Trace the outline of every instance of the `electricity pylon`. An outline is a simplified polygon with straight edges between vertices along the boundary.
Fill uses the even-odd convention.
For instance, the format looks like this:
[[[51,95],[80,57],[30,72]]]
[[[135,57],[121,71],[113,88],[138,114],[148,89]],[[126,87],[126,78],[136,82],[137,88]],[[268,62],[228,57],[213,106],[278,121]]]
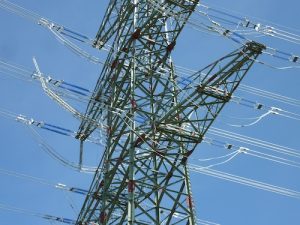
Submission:
[[[251,41],[239,49],[218,60],[187,79],[182,79],[176,74],[170,54],[174,47],[178,36],[198,2],[194,1],[172,0],[160,1],[132,0],[111,0],[97,35],[94,46],[101,49],[109,40],[113,40],[113,44],[106,61],[86,111],[87,120],[83,120],[79,128],[77,137],[82,142],[98,127],[93,121],[103,120],[108,127],[105,153],[93,180],[90,189],[77,220],[77,224],[196,224],[187,160],[197,146],[202,140],[204,135],[254,62],[265,46]],[[109,109],[102,107],[104,98]]]

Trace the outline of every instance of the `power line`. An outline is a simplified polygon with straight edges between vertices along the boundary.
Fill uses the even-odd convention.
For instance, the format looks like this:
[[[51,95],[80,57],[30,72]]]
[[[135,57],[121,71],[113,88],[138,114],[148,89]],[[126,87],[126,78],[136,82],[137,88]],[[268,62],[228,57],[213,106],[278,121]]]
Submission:
[[[297,199],[300,199],[300,192],[285,188],[265,183],[251,179],[242,177],[227,173],[203,167],[193,164],[189,164],[189,168],[193,171],[197,173],[199,173],[210,176],[240,184],[259,189],[278,194],[290,197]]]
[[[64,184],[60,183],[54,183],[50,182],[46,179],[40,178],[30,175],[25,174],[0,168],[0,172],[1,174],[13,177],[27,180],[33,182],[48,186],[54,188],[61,190],[72,192],[77,194],[84,195],[88,194],[88,191],[81,188],[74,187],[70,187]]]
[[[52,183],[45,179],[40,178],[30,175],[13,171],[2,169],[0,167],[0,173],[5,174],[3,175],[11,176],[17,178],[24,179],[29,181],[38,183],[44,185],[61,190],[66,191],[73,193],[79,194],[80,195],[84,195],[84,196],[88,194],[88,190],[82,189],[83,188],[70,187],[62,183]],[[205,220],[204,220],[197,218],[197,220],[199,224],[208,225],[217,225],[216,223]],[[60,221],[61,217],[59,220],[56,219],[60,217],[58,217],[47,216],[47,218],[51,218],[55,221]],[[16,209],[16,208],[3,205],[3,209]],[[23,210],[19,209],[21,210],[17,210],[17,212],[26,211],[27,210]],[[181,215],[180,214],[176,214],[176,216],[181,217]],[[1,209],[1,205],[0,203],[0,207]],[[39,215],[41,214],[36,214]]]
[[[208,14],[210,22],[214,25],[209,27],[204,24],[204,28],[222,35],[242,45],[242,48],[224,57],[204,69],[209,68],[207,74],[198,73],[194,77],[202,81],[195,87],[189,84],[177,85],[170,53],[174,49],[176,38],[196,7],[195,2],[187,0],[186,5],[176,4],[172,0],[166,3],[151,0],[154,7],[151,26],[156,25],[159,31],[148,29],[148,24],[137,20],[140,12],[137,4],[125,4],[115,10],[120,12],[111,17],[109,13],[100,28],[95,41],[91,44],[98,48],[103,47],[109,39],[117,34],[117,38],[110,52],[94,92],[69,83],[58,84],[64,91],[58,92],[55,84],[41,73],[35,59],[34,62],[36,69],[32,76],[40,82],[46,94],[82,122],[77,133],[59,126],[44,123],[41,128],[63,135],[75,137],[83,143],[93,131],[103,127],[107,129],[107,147],[101,170],[97,171],[90,189],[99,194],[92,197],[88,195],[81,211],[78,221],[81,225],[85,221],[99,221],[104,224],[108,217],[111,221],[125,220],[128,204],[128,221],[132,224],[136,221],[142,224],[152,224],[154,216],[159,221],[168,224],[175,218],[180,222],[188,219],[190,224],[195,224],[194,210],[186,161],[198,143],[205,139],[204,135],[225,104],[230,100],[233,92],[254,62],[268,65],[256,59],[261,53],[294,63],[298,63],[298,56],[267,47],[255,42],[248,42],[247,38],[233,30],[228,29],[210,18],[212,16],[228,24],[231,21]],[[0,5],[24,17],[37,21],[51,31],[60,41],[77,54],[97,63],[97,59],[85,52],[69,41],[66,37],[81,41],[87,37],[46,20],[33,13],[4,0]],[[135,203],[145,196],[152,205],[163,195],[171,190],[170,195],[176,193],[177,197],[172,198],[175,207],[166,206],[167,216],[158,211],[150,217],[150,209],[145,213],[143,206]],[[224,137],[271,149],[292,156],[296,156],[291,149],[258,140],[225,133]],[[276,162],[286,159],[247,149],[240,149],[231,154],[222,162],[211,164],[206,168],[201,166],[201,170],[227,163],[241,153],[247,154]],[[260,103],[254,103],[254,108],[268,110],[254,121],[243,126],[253,125],[269,114],[280,115],[297,120],[298,113],[265,106]],[[238,182],[258,188],[293,197],[293,191],[255,181],[249,181],[239,177]],[[48,154],[66,166],[81,169],[81,163],[75,164],[66,160],[58,154],[35,132],[38,140]],[[65,100],[66,96],[88,102],[86,113],[82,114]],[[106,204],[112,204],[112,208],[119,207],[116,213],[112,211],[107,212]],[[19,116],[19,120],[31,125],[36,122]],[[182,183],[180,191],[173,189],[172,183]],[[223,68],[220,62],[228,58],[232,61]],[[249,100],[241,98],[238,103],[245,101],[245,105],[253,105]],[[102,92],[108,97],[102,102],[98,102]],[[229,79],[233,73],[227,70],[228,66],[236,74],[233,81]],[[144,217],[135,219],[135,215],[140,216],[140,213],[134,213],[140,209]],[[2,112],[5,117],[10,117],[6,110]],[[178,206],[182,212],[176,218]],[[215,128],[214,135],[221,136]],[[164,20],[170,20],[170,28]],[[151,161],[160,162],[158,167]],[[15,68],[9,68],[8,72],[13,72]],[[157,38],[161,32],[164,33],[161,38]],[[102,118],[106,121],[104,126],[101,122]],[[156,198],[150,197],[156,191]],[[118,25],[112,23],[117,18]],[[156,89],[156,83],[160,83],[160,87]],[[205,118],[198,116],[204,112]],[[187,207],[182,206],[187,199]],[[102,180],[105,184],[98,187]],[[191,170],[200,170],[194,166]],[[160,198],[159,204],[165,204]],[[150,61],[145,60],[149,54]],[[287,165],[293,161],[286,160]],[[148,216],[149,222],[143,219]],[[217,9],[212,12],[221,13]],[[150,195],[144,194],[148,190]],[[141,122],[135,119],[142,118]],[[162,191],[157,188],[164,187]],[[132,20],[127,15],[132,15]],[[128,198],[123,197],[128,193]],[[297,199],[299,194],[295,192]],[[156,71],[160,72],[153,76]],[[215,102],[208,102],[207,99]],[[198,110],[201,104],[202,109]]]
[[[52,216],[53,215],[44,214],[36,212],[31,211],[24,209],[10,206],[0,203],[0,210],[4,210],[16,213],[25,214],[25,215],[37,217],[43,219],[54,222],[59,222],[67,224],[71,224],[75,225],[76,223],[76,221],[74,220],[62,217]]]
[[[75,40],[94,46],[95,44],[95,40],[91,39],[86,36],[63,26],[55,23],[29,10],[27,10],[22,7],[16,5],[5,0],[0,3],[0,7],[1,7],[18,15],[31,20],[38,24],[42,25],[51,31],[57,38],[60,42],[66,46],[73,52],[78,55],[87,59],[92,62],[96,63],[105,64],[97,58],[86,52],[70,41],[66,37],[72,38]],[[240,34],[224,27],[220,24],[212,20],[207,13],[204,13],[204,16],[208,18],[208,19],[212,25],[207,25],[200,21],[193,19],[186,21],[190,26],[197,28],[201,27],[211,32],[215,32],[220,35],[228,38],[239,44],[244,45],[246,41],[251,41]],[[299,56],[269,47],[267,47],[267,51],[263,53],[273,57],[283,60],[293,62],[299,62]],[[279,67],[270,65],[266,63],[261,61],[257,61],[258,63],[275,68],[279,69],[300,68],[297,66]],[[165,13],[159,6],[159,2],[153,0],[149,2],[152,3],[154,8],[159,11]],[[205,7],[216,12],[223,13],[219,10],[210,8],[211,7]],[[111,47],[110,45],[106,48],[101,48],[108,51]],[[203,16],[203,12],[200,11],[198,15]],[[170,14],[172,16],[172,10],[166,12]],[[270,26],[266,26],[268,31]],[[239,22],[238,25],[242,25]],[[257,31],[259,29],[253,29]],[[255,23],[254,27],[257,25]]]
[[[54,99],[59,102],[64,102],[59,96],[73,99],[80,102],[88,102],[88,101],[93,93],[87,89],[77,85],[61,80],[56,80],[50,77],[41,76],[37,76],[35,72],[29,72],[29,70],[20,68],[20,66],[16,66],[2,61],[0,61],[0,67],[2,63],[3,69],[6,69],[6,75],[8,69],[9,75],[15,71],[20,75],[20,79],[31,81],[38,80],[43,80],[44,86],[44,90],[48,93],[49,87],[44,84],[51,85],[53,90],[59,89],[56,95],[54,95]],[[231,96],[231,102],[254,109],[267,111],[264,115],[252,120],[258,120],[252,124],[254,124],[260,121],[264,117],[271,114],[276,115],[282,116],[289,119],[300,120],[300,114],[281,109],[281,108],[270,106],[238,96]],[[242,85],[241,90],[257,95],[273,99],[271,100],[283,102],[287,104],[291,104],[295,106],[300,106],[300,101],[298,100],[283,96],[273,93],[258,89],[248,86]],[[182,81],[178,84],[184,84],[189,86],[193,83],[192,75],[186,79],[182,77]],[[66,109],[76,116],[81,114],[77,111],[67,106]],[[102,98],[103,104],[99,107],[105,107],[109,106],[105,103],[106,99],[107,98]],[[185,90],[178,86],[183,93]],[[116,112],[121,110],[120,109],[116,109]],[[49,95],[53,97],[53,94]],[[62,104],[66,106],[66,103]],[[83,118],[83,115],[79,116]],[[240,127],[244,127],[241,124]],[[196,74],[196,71],[193,72]],[[194,87],[190,87],[194,89]]]

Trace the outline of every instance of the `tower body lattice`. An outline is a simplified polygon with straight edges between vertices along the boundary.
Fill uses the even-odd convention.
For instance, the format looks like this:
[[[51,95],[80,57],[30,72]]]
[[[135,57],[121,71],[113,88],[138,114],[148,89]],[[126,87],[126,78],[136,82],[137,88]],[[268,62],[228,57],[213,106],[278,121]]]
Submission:
[[[95,48],[102,48],[110,39],[113,43],[89,104],[86,111],[86,120],[82,121],[79,129],[77,138],[83,141],[96,129],[98,124],[93,121],[103,120],[107,128],[107,138],[104,156],[95,175],[89,191],[77,221],[78,224],[186,224],[196,224],[187,161],[194,149],[203,139],[205,133],[223,107],[230,99],[232,94],[265,46],[251,42],[208,66],[188,78],[179,77],[174,68],[170,55],[175,45],[177,38],[198,2],[194,1],[173,0],[159,1],[137,0],[132,1],[111,0],[96,37]],[[108,106],[103,108],[103,101]]]

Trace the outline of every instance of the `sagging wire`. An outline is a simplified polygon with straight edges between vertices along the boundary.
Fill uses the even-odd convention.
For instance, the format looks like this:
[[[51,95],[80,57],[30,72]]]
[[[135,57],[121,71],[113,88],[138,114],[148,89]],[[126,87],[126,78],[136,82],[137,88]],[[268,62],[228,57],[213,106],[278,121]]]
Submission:
[[[64,101],[55,93],[50,89],[48,88],[46,80],[42,75],[42,74],[39,69],[39,67],[34,57],[33,60],[36,69],[37,75],[41,83],[42,87],[47,95],[55,101],[61,106],[65,109],[71,113],[76,117],[82,119],[81,117],[81,113],[79,112],[67,103]]]
[[[77,171],[78,171],[86,173],[93,173],[99,170],[99,168],[93,167],[82,166],[81,164],[77,164],[66,159],[57,152],[48,144],[46,142],[34,128],[30,127],[29,127],[34,137],[37,141],[42,150],[43,150],[51,157],[57,161],[64,166],[68,167]],[[130,127],[128,123],[125,119],[131,120],[131,118],[126,115],[125,114],[125,118],[121,118],[127,126],[127,127],[131,128]],[[141,138],[141,135],[135,131],[134,131],[137,136]],[[21,121],[25,123],[26,125],[27,121],[22,118]],[[150,149],[154,152],[156,150],[152,149]],[[167,159],[165,160],[168,160],[165,156],[161,156]],[[64,134],[60,132],[59,132],[55,132],[57,133]],[[160,144],[155,141],[159,146]]]
[[[248,144],[268,150],[293,157],[300,158],[300,154],[297,150],[275,144],[257,139],[251,138],[249,137],[245,138],[241,135],[235,134],[238,136],[229,135],[234,133],[216,128],[212,127],[207,133],[236,141]],[[237,149],[236,153],[243,153],[260,158],[268,160],[274,162],[294,167],[300,168],[300,162],[298,162],[284,158],[252,150],[248,148],[242,147],[237,147],[231,144],[230,144],[205,137],[205,142],[211,144],[216,145],[220,147],[221,146],[227,149]],[[182,128],[184,127],[180,127],[173,125],[167,125],[168,129],[172,129],[175,131],[182,130],[180,131],[186,130]]]
[[[103,109],[109,107],[106,101],[102,96],[100,100],[93,100],[90,96],[94,94],[87,89],[71,83],[67,82],[63,80],[56,80],[50,77],[45,77],[40,74],[36,72],[31,72],[28,70],[19,70],[19,67],[3,62],[3,66],[4,65],[9,68],[14,68],[17,72],[22,71],[18,74],[21,74],[20,77],[24,78],[28,81],[37,81],[42,80],[42,82],[52,86],[56,92],[54,96],[59,99],[59,103],[63,102],[60,96],[69,97],[67,98],[72,98],[80,102],[80,101],[85,103],[90,101],[95,103]],[[77,119],[89,121],[87,117],[77,111],[77,115],[75,110],[70,107],[64,107],[73,114]],[[106,125],[100,121],[94,124],[100,129],[100,133],[106,133],[101,131],[107,129]],[[4,117],[4,115],[8,116],[12,112],[6,112],[2,111],[2,113],[0,112]],[[117,112],[121,111],[115,108],[114,112],[119,113]],[[60,132],[66,132],[64,131],[55,129],[55,131]],[[97,142],[96,137],[94,139],[89,141]],[[48,126],[47,129],[54,129]],[[43,126],[43,130],[47,128]],[[2,61],[0,61],[1,66]],[[48,90],[51,89],[47,87]],[[53,95],[50,96],[53,97]],[[67,105],[67,103],[64,104]],[[45,89],[45,84],[44,87]],[[48,93],[50,92],[45,92]],[[23,115],[18,115],[21,116]]]
[[[98,58],[90,54],[78,47],[78,45],[76,45],[67,39],[63,36],[59,29],[57,29],[55,25],[51,23],[51,24],[44,25],[54,34],[54,35],[57,39],[60,42],[67,47],[73,52],[78,55],[94,63],[104,65],[105,63],[103,62]],[[42,24],[42,22],[44,23],[46,21],[41,21]]]
[[[75,138],[77,137],[77,132],[72,131],[72,130],[64,128],[60,126],[55,125],[43,122],[44,121],[37,121],[31,118],[32,119],[28,119],[23,115],[17,115],[13,113],[6,110],[4,110],[0,108],[0,115],[5,117],[9,119],[13,119],[24,124],[28,127],[34,126],[38,128],[46,130],[58,134]],[[36,130],[32,128],[31,132],[32,131],[34,135],[38,137],[38,142],[40,147],[53,158],[58,161],[62,164],[66,166],[70,167],[73,169],[78,169],[83,172],[88,170],[88,172],[92,172],[96,170],[96,168],[91,169],[87,167],[85,167],[79,168],[81,167],[81,163],[78,164],[78,165],[74,163],[69,161],[62,156],[58,153],[49,145],[44,141],[41,138],[41,137]],[[105,146],[104,142],[105,138],[101,136],[99,137],[95,137],[91,135],[86,139],[86,141],[99,145]],[[102,134],[102,132],[99,133]]]
[[[90,118],[76,110],[61,98],[58,94],[54,92],[49,88],[47,87],[46,82],[43,77],[39,77],[42,84],[42,86],[48,96],[54,100],[65,109],[73,114],[73,116],[81,121],[88,121],[90,122],[98,128],[96,129],[107,131],[108,127],[105,123],[104,125],[104,120],[103,116],[98,120]],[[108,111],[118,116],[118,117],[122,117],[122,115],[126,114],[125,110],[121,110],[121,109],[109,106],[109,104],[97,100],[93,100],[89,98],[86,98],[87,102],[93,102],[97,103],[97,108],[105,109],[107,113]],[[77,100],[79,99],[74,99]]]
[[[77,164],[68,160],[60,154],[57,152],[48,144],[46,142],[41,136],[32,126],[33,125],[36,127],[47,130],[48,131],[54,132],[61,135],[74,137],[75,139],[75,132],[72,131],[68,129],[58,126],[42,122],[39,122],[32,119],[27,119],[25,116],[21,115],[17,115],[17,116],[10,112],[6,110],[0,110],[0,114],[4,115],[8,118],[10,119],[14,119],[19,122],[26,125],[29,129],[33,135],[34,138],[37,142],[41,148],[43,150],[50,156],[54,159],[59,162],[63,165],[72,169],[78,170],[82,172],[92,173],[96,171],[97,167],[93,167],[81,166],[81,164]],[[99,141],[97,139],[96,141],[91,138],[87,139],[94,143],[98,143],[99,145]]]
[[[270,113],[278,114],[279,111],[281,111],[281,109],[273,107],[271,107]],[[171,126],[171,129],[175,130],[173,131],[182,130],[183,127],[179,127],[168,125],[169,129]],[[261,104],[257,104],[255,103],[257,109],[260,109],[264,106]],[[287,164],[284,162],[285,163],[281,162],[280,162],[278,163]],[[282,159],[285,160],[287,159]],[[291,160],[286,160],[289,161]],[[287,165],[289,165],[288,163]],[[293,164],[292,166],[294,166]]]
[[[117,108],[110,107],[105,101],[105,99],[97,100],[91,99],[91,97],[87,97],[94,93],[88,90],[77,85],[71,84],[62,80],[57,80],[50,78],[52,77],[47,77],[47,78],[41,75],[41,73],[38,68],[39,72],[29,73],[30,77],[34,80],[39,80],[43,83],[43,87],[47,92],[45,93],[49,94],[50,91],[50,97],[55,98],[56,101],[57,99],[59,104],[63,103],[64,108],[66,109],[74,115],[75,113],[75,117],[81,120],[89,121],[96,125],[100,130],[101,132],[101,129],[107,129],[107,126],[104,124],[91,119],[82,114],[78,112],[61,99],[60,95],[63,93],[58,94],[53,92],[49,87],[45,87],[47,83],[52,85],[55,87],[61,88],[65,91],[70,91],[78,97],[78,95],[82,97],[75,99],[80,101],[86,97],[85,101],[83,102],[93,102],[100,105],[96,107],[100,107],[103,109],[110,109],[106,111],[110,111],[115,114],[119,116],[120,116],[126,112]],[[63,92],[69,95],[66,96],[70,97],[69,93],[67,92]],[[142,118],[137,118],[140,122]],[[91,93],[88,96],[87,93]],[[67,105],[67,107],[64,106]]]
[[[234,152],[229,153],[221,156],[208,158],[203,158],[195,159],[196,160],[202,162],[210,161],[215,160],[226,158],[231,157],[231,156],[236,154],[238,151],[234,151]],[[195,158],[190,157],[190,159],[194,159]],[[205,143],[205,141],[202,142]]]
[[[229,158],[221,162],[211,164],[207,166],[201,166],[201,168],[206,169],[214,167],[225,164],[231,161],[238,155],[244,151],[241,150],[240,152],[239,150],[234,152],[233,153]],[[221,157],[215,157],[217,158],[212,159],[214,158],[210,158],[210,160],[213,160]],[[201,161],[204,159],[199,159],[197,160]],[[226,158],[228,156],[227,154]],[[225,157],[224,155],[223,157]],[[205,158],[204,160],[206,160]]]
[[[218,159],[227,158],[233,155],[238,152],[242,153],[246,156],[251,156],[266,160],[283,165],[291,166],[292,167],[300,169],[300,162],[298,162],[294,160],[289,159],[270,154],[265,153],[245,147],[239,146],[234,145],[234,144],[218,140],[218,139],[213,138],[206,136],[205,136],[203,140],[203,143],[228,150],[232,151],[232,152],[222,156],[205,159],[199,159],[191,157],[192,160],[197,161],[203,162],[204,161],[209,161]],[[242,142],[246,144],[248,143]],[[296,158],[300,158],[300,157],[296,157]]]
[[[277,108],[272,107],[270,110],[263,114],[255,118],[251,118],[250,119],[254,119],[254,121],[250,123],[244,124],[235,124],[225,123],[228,125],[234,127],[241,127],[239,128],[252,126],[254,125],[261,121],[261,120],[269,115],[280,115],[278,111],[280,110]],[[240,119],[239,117],[238,119]],[[248,118],[246,118],[248,119],[250,118]]]
[[[214,139],[205,136],[203,139],[202,143],[205,143],[209,145],[215,146],[220,148],[224,148],[228,150],[231,150],[232,152],[225,154],[225,155],[207,158],[201,158],[189,157],[191,160],[203,163],[204,162],[216,161],[217,160],[224,159],[225,157],[225,160],[219,163],[212,164],[208,166],[203,166],[203,168],[209,168],[220,165],[224,164],[230,161],[234,158],[239,154],[241,153],[245,153],[248,149],[243,147],[237,147],[231,144],[230,144]]]
[[[69,193],[66,192],[68,191],[63,191],[64,196],[68,203],[71,209],[74,213],[74,216],[78,216],[80,212],[80,211],[76,205],[74,201],[71,197],[70,195],[69,197]]]
[[[0,60],[0,65],[5,69],[4,73],[5,71],[10,77],[12,72],[19,75],[15,76],[11,76],[15,78],[20,78],[27,81],[40,81],[43,85],[44,89],[46,89],[48,94],[49,94],[48,90],[50,90],[49,85],[56,89],[59,89],[59,92],[55,93],[57,98],[59,98],[59,95],[65,95],[70,98],[78,98],[75,100],[79,101],[84,100],[84,102],[91,101],[101,105],[100,107],[104,108],[109,106],[104,102],[108,100],[102,96],[100,100],[93,100],[91,96],[95,94],[95,93],[87,89],[82,87],[75,84],[70,83],[63,80],[56,80],[48,76],[46,77],[41,73],[36,72],[38,71],[32,72],[27,69],[23,69],[19,66],[14,65]],[[64,106],[73,113],[76,114],[74,109]],[[51,93],[51,97],[53,97],[53,93]],[[79,111],[77,114],[80,114]],[[60,103],[63,101],[59,101]],[[115,110],[118,111],[118,109]],[[83,117],[83,115],[80,116]]]
[[[91,173],[93,174],[97,169],[97,167],[94,167],[86,166],[70,161],[64,157],[52,148],[41,136],[33,127],[29,127],[27,126],[31,132],[34,138],[37,142],[42,150],[45,152],[52,158],[58,162],[62,165],[71,169],[85,173]]]
[[[91,121],[99,128],[103,128],[103,123],[87,117],[74,108],[65,101],[56,93],[50,89],[47,85],[48,82],[46,78],[42,76],[42,74],[34,57],[33,60],[33,61],[36,68],[37,76],[36,74],[37,77],[40,81],[43,89],[48,96],[55,101],[62,107],[73,115],[73,116],[81,121]],[[104,108],[108,108],[108,106],[107,104],[103,104],[100,102],[98,103]],[[119,112],[115,111],[112,110],[113,113],[119,114]]]
[[[207,134],[217,136],[250,145],[279,153],[284,155],[288,155],[290,157],[300,158],[300,152],[297,152],[297,150],[275,144],[257,139],[252,138],[237,134],[235,136],[232,132],[212,127],[208,130]],[[240,152],[263,159],[264,159],[284,165],[292,166],[293,167],[300,168],[300,162],[277,156],[253,150],[243,147],[238,147],[234,145],[211,138],[206,135],[204,138],[204,142],[208,144],[227,149],[232,150],[236,150],[236,152]],[[167,127],[173,131],[181,130],[181,132],[186,131],[184,132],[192,133],[188,126],[184,129],[181,127],[174,125],[167,125]],[[194,132],[194,135],[200,135],[196,133],[198,132]]]
[[[48,124],[44,125],[46,124],[42,122],[35,121],[32,119],[27,119],[23,116],[21,115],[17,115],[17,116],[12,113],[8,111],[5,111],[5,116],[9,116],[10,119],[15,119],[20,122],[21,122],[27,126],[33,134],[34,137],[37,141],[42,150],[43,150],[54,159],[63,165],[72,169],[78,170],[82,172],[91,173],[95,172],[98,169],[95,167],[89,167],[83,166],[82,168],[81,164],[77,164],[73,162],[71,162],[65,158],[53,149],[50,145],[46,143],[40,135],[33,127],[29,126],[30,125],[35,125],[36,127],[43,128],[49,131],[55,132],[55,133],[67,136],[71,136],[75,137],[74,132],[56,125]],[[126,139],[126,135],[123,135],[123,139],[120,139],[122,142],[125,137]],[[127,125],[128,126],[129,126],[127,122],[122,118]],[[92,140],[92,137],[88,139]],[[72,134],[74,135],[70,135],[70,133]],[[125,117],[127,118],[126,114]],[[93,142],[95,142],[94,139]]]
[[[240,151],[246,155],[253,156],[258,158],[267,160],[278,164],[290,166],[296,168],[300,168],[300,162],[287,158],[271,154],[264,153],[257,150],[249,149],[250,148],[236,146],[232,144],[211,138],[206,135],[204,138],[203,142],[217,147],[222,148],[229,150],[235,150],[235,152]],[[276,152],[283,155],[288,155],[289,157],[293,157],[299,159],[300,157],[300,152],[294,149],[289,148],[284,146],[277,145],[272,143],[253,138],[247,137],[249,139],[239,137],[231,136],[227,133],[231,133],[231,132],[219,129],[222,131],[218,133],[213,132],[217,129],[212,127],[207,133],[211,135],[217,136],[250,145],[255,147],[262,148],[267,150]]]

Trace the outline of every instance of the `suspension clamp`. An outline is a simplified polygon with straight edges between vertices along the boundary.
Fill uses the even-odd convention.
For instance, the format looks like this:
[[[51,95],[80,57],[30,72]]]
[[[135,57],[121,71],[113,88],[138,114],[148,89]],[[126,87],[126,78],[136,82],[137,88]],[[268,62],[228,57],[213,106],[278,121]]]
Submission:
[[[248,150],[249,152],[249,148],[241,147],[240,147],[238,151],[240,153],[247,153]]]

